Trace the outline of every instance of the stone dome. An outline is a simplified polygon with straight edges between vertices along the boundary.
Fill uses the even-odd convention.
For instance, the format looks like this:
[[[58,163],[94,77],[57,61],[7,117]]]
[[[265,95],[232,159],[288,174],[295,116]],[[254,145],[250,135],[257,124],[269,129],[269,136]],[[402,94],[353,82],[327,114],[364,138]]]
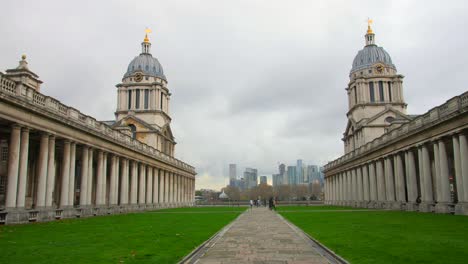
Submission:
[[[389,54],[381,47],[374,44],[365,46],[362,50],[360,50],[353,61],[351,72],[352,73],[356,71],[364,69],[369,68],[376,63],[381,63],[391,68],[396,69]]]
[[[162,67],[158,60],[148,53],[142,53],[131,61],[124,76],[124,78],[128,77],[132,75],[138,71],[143,72],[143,75],[160,78],[166,80]]]

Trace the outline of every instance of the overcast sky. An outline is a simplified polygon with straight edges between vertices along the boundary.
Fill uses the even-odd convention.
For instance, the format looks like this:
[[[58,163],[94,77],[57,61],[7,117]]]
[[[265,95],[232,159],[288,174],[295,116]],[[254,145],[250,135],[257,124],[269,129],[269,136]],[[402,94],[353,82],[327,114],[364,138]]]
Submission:
[[[238,163],[238,175],[247,167],[258,168],[260,176],[276,173],[278,162],[293,164],[300,157],[307,164],[323,164],[343,154],[342,138],[346,123],[347,100],[345,91],[353,58],[364,45],[367,17],[373,18],[377,44],[388,51],[399,73],[404,75],[404,94],[410,114],[420,114],[467,90],[468,62],[468,9],[465,1],[319,1],[195,1],[2,1],[0,21],[0,71],[16,67],[21,54],[27,54],[30,68],[44,81],[42,92],[101,120],[113,120],[117,97],[115,85],[120,82],[129,62],[140,53],[145,27],[151,28],[152,53],[162,63],[172,96],[171,101],[172,129],[177,140],[176,157],[197,167],[197,188],[219,188],[227,183],[228,163]]]

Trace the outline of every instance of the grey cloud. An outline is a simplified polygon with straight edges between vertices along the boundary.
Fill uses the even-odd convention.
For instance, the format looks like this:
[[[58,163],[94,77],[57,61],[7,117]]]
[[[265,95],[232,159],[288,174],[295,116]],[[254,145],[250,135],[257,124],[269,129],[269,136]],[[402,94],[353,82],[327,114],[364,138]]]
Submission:
[[[352,59],[364,45],[365,21],[370,15],[375,21],[376,42],[389,52],[400,73],[405,74],[404,91],[410,113],[421,113],[466,90],[466,82],[468,53],[464,52],[468,39],[460,30],[468,26],[468,9],[465,1],[451,1],[441,5],[439,1],[389,1],[384,3],[376,1],[296,1],[292,4],[281,1],[132,1],[3,1],[2,7],[5,11],[0,18],[0,70],[15,67],[22,53],[27,53],[30,66],[44,81],[42,92],[101,120],[113,119],[116,103],[116,84],[120,82],[129,62],[139,53],[144,27],[152,27],[152,52],[162,63],[173,95],[171,99],[171,114],[173,118],[173,131],[177,139],[176,156],[196,166],[199,177],[196,188],[207,187],[217,188],[226,183],[226,168],[230,162],[238,163],[241,171],[245,166],[257,167],[261,174],[275,173],[277,162],[293,163],[298,157],[309,163],[322,163],[340,156],[343,150],[340,139],[346,124],[347,97],[344,89],[347,85]]]

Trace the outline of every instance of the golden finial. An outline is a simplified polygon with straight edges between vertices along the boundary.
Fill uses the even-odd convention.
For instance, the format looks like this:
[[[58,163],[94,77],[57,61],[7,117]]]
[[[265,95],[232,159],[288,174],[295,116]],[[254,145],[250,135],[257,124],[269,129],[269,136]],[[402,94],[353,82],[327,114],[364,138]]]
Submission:
[[[21,57],[23,61],[24,60],[26,59],[26,55],[24,54],[23,53]]]
[[[147,28],[145,30],[146,35],[145,33],[145,35],[144,42],[148,43],[149,42],[148,33],[151,33],[152,32],[151,29]]]
[[[369,18],[367,19],[368,27],[367,34],[373,34],[373,29],[372,31],[371,25],[373,22],[373,20]]]

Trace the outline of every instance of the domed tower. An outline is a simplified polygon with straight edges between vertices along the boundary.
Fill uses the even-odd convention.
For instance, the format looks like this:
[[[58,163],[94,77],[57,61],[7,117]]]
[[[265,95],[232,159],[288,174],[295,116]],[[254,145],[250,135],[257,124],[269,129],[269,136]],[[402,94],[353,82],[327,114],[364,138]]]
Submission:
[[[397,70],[391,59],[390,55],[382,48],[375,44],[375,35],[371,27],[372,20],[368,20],[368,29],[365,35],[365,45],[363,49],[359,51],[353,61],[352,68],[350,72],[350,81],[346,89],[348,97],[348,101],[349,109],[347,113],[348,121],[343,137],[345,154],[367,143],[384,134],[390,126],[397,126],[409,121],[410,118],[406,115],[406,104],[403,96],[402,83],[404,76],[397,73]]]
[[[175,141],[170,126],[171,118],[169,114],[169,106],[171,93],[167,87],[167,80],[164,74],[162,66],[157,59],[153,57],[150,51],[151,45],[148,35],[151,31],[147,29],[144,40],[141,44],[142,48],[142,52],[130,62],[121,83],[116,85],[118,89],[118,94],[117,109],[115,113],[116,121],[113,125],[114,128],[127,133],[134,138],[171,156],[174,156]]]

